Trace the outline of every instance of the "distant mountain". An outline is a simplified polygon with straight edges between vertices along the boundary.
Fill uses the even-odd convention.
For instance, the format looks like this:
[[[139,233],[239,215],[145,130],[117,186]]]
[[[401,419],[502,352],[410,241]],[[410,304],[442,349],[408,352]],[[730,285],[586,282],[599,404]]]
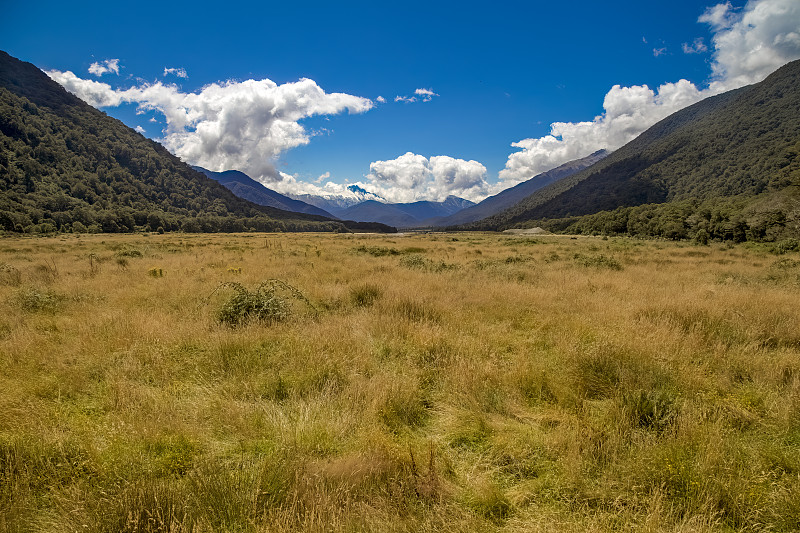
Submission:
[[[363,202],[338,212],[338,216],[350,220],[379,222],[397,227],[405,228],[427,226],[430,219],[447,216],[466,208],[475,205],[473,202],[453,196],[448,196],[443,202],[421,201],[410,203],[384,203],[373,200]]]
[[[759,83],[709,98],[679,111],[656,124],[629,143],[592,166],[537,191],[509,209],[467,226],[473,229],[503,229],[518,225],[548,225],[552,228],[662,236],[674,238],[705,236],[724,239],[771,239],[800,232],[800,212],[797,207],[800,196],[800,61],[794,61],[781,68]]]
[[[357,185],[351,185],[346,188],[347,193],[343,194],[316,195],[304,194],[287,194],[290,198],[301,201],[324,210],[337,216],[344,210],[360,203],[370,200],[374,200],[380,202],[385,202],[385,199],[378,195],[362,188]]]
[[[222,172],[214,172],[198,166],[192,166],[193,169],[203,173],[208,177],[222,184],[237,196],[257,204],[294,212],[314,214],[331,218],[336,218],[326,211],[301,201],[290,198],[270,189],[242,172],[235,170],[230,170]]]
[[[357,230],[390,231],[394,229],[379,224],[347,223],[312,214],[290,212],[256,204],[239,198],[219,183],[192,169],[164,148],[70,94],[35,66],[18,60],[0,50],[0,228],[9,231],[89,231],[120,232],[148,229],[199,231],[284,231],[288,230],[339,231]]]
[[[419,223],[418,219],[400,209],[396,205],[383,203],[373,200],[368,200],[340,211],[340,216],[349,219],[363,221],[393,220],[392,226],[400,228],[413,226],[415,223]]]
[[[607,150],[600,150],[590,155],[564,164],[551,170],[538,175],[513,187],[511,187],[472,206],[459,211],[451,215],[429,222],[435,226],[452,226],[476,221],[488,217],[514,205],[533,193],[537,190],[586,168],[599,161],[608,155]]]

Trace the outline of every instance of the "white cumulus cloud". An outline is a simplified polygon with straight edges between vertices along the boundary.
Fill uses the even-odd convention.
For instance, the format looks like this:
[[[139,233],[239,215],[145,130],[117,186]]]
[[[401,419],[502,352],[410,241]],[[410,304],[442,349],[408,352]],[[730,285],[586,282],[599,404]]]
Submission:
[[[140,125],[137,125],[134,129],[141,134],[143,134],[145,133],[145,129]]]
[[[419,88],[415,90],[415,94],[421,97],[423,102],[427,102],[431,101],[432,97],[440,95],[434,92],[430,89],[423,88]]]
[[[733,12],[729,4],[721,4],[710,9],[698,20],[711,24],[716,30],[712,40],[713,54],[711,92],[719,92],[729,90],[760,81],[782,65],[800,57],[800,3],[796,0],[762,0],[749,2],[741,13]]]
[[[392,160],[378,161],[370,163],[370,172],[364,180],[342,184],[328,181],[320,185],[328,173],[324,174],[313,183],[302,181],[293,176],[281,173],[284,179],[280,182],[273,185],[281,193],[298,195],[307,194],[325,197],[354,197],[354,193],[347,188],[354,185],[378,196],[391,203],[404,203],[424,200],[435,201],[443,201],[451,195],[474,201],[479,201],[488,195],[490,187],[485,179],[487,171],[484,165],[474,160],[469,161],[445,156],[428,157],[408,152]]]
[[[88,69],[88,72],[94,75],[99,77],[107,73],[112,72],[119,75],[119,59],[108,59],[101,62],[93,62]]]
[[[443,201],[451,195],[472,200],[482,199],[488,192],[485,166],[474,160],[469,161],[445,156],[434,156],[429,158],[408,152],[392,160],[371,162],[370,166],[369,181],[365,188],[392,202],[411,202],[421,200]]]
[[[50,71],[48,75],[71,92],[96,107],[118,106],[124,103],[135,103],[140,111],[156,111],[164,115],[167,125],[162,143],[173,153],[190,163],[216,171],[238,169],[268,184],[283,179],[274,167],[275,160],[286,150],[309,143],[312,134],[299,121],[310,116],[365,112],[375,105],[369,99],[342,93],[327,93],[312,80],[306,79],[279,85],[268,79],[223,82],[207,85],[198,92],[183,92],[175,85],[160,83],[142,83],[127,89],[114,89],[108,84],[82,79],[70,72]]]
[[[492,189],[504,189],[567,162],[584,156],[603,148],[613,150],[623,145],[663,118],[706,97],[763,80],[769,74],[789,61],[800,58],[800,3],[796,0],[750,0],[741,12],[734,10],[729,2],[710,7],[699,17],[698,22],[709,24],[714,34],[712,41],[713,55],[711,80],[707,88],[701,89],[686,80],[663,84],[654,90],[645,85],[629,87],[614,86],[605,97],[603,105],[604,112],[589,122],[558,122],[551,124],[550,134],[539,138],[527,138],[511,145],[522,150],[510,155],[505,167],[499,174],[501,183]],[[704,51],[705,43],[696,39],[690,50],[696,53]],[[683,46],[685,53],[690,45]]]

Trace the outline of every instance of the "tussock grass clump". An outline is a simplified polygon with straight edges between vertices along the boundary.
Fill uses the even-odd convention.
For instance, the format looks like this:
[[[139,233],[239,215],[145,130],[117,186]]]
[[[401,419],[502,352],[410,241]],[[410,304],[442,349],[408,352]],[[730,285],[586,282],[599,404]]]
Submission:
[[[631,392],[623,392],[622,399],[623,409],[634,426],[646,429],[650,429],[660,433],[667,429],[675,420],[678,414],[678,409],[675,398],[665,391],[653,390],[638,390]]]
[[[184,484],[174,480],[158,478],[143,478],[132,483],[115,493],[105,495],[100,499],[90,502],[83,516],[70,516],[65,525],[100,532],[139,533],[189,533],[199,530],[197,520],[189,501],[190,495]]]
[[[34,270],[32,275],[35,280],[41,283],[49,285],[53,284],[59,277],[59,271],[54,260],[50,259],[34,266]]]
[[[22,281],[22,276],[20,271],[12,265],[5,263],[0,263],[0,284],[15,287],[21,285]]]
[[[394,304],[392,308],[393,313],[402,319],[414,322],[438,322],[440,319],[440,314],[438,310],[433,307],[428,303],[407,299],[402,299]]]
[[[382,289],[375,284],[367,283],[362,285],[357,286],[350,289],[350,302],[356,307],[369,307],[382,296]]]
[[[425,392],[416,387],[399,385],[391,388],[379,411],[380,421],[393,433],[401,433],[405,428],[414,429],[424,425],[429,415],[430,401],[426,396]]]
[[[480,479],[465,496],[465,501],[466,505],[474,510],[479,515],[489,520],[496,525],[502,525],[511,515],[513,511],[513,507],[505,492],[497,482],[489,479]]]

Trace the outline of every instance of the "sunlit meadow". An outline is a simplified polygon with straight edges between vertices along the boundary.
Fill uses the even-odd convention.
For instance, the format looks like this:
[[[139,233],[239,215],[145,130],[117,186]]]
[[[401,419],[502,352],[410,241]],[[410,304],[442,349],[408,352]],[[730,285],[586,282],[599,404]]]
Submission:
[[[382,235],[247,234],[233,235],[152,234],[3,238],[0,242],[0,530],[24,532],[267,531],[794,531],[800,528],[800,255],[768,248],[557,236],[515,236],[480,234]]]

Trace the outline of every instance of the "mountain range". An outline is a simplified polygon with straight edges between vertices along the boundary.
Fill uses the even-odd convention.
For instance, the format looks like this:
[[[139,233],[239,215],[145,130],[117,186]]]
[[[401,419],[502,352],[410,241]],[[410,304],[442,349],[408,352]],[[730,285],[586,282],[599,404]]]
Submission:
[[[445,217],[474,205],[474,203],[451,195],[444,202],[422,201],[410,203],[387,203],[383,198],[356,185],[349,185],[348,190],[352,196],[333,196],[326,198],[321,196],[305,195],[300,196],[320,205],[328,205],[329,212],[309,203],[278,193],[239,171],[233,170],[214,172],[198,166],[192,168],[219,182],[236,195],[258,204],[296,212],[307,213],[356,222],[377,222],[397,227],[415,227],[426,225],[431,219]]]
[[[267,187],[238,170],[229,170],[221,172],[214,172],[198,166],[191,167],[223,185],[237,196],[257,204],[294,212],[314,214],[330,218],[336,218],[330,213],[317,207],[281,194]]]
[[[162,147],[70,94],[33,65],[18,60],[0,51],[0,229],[25,232],[162,230],[167,231],[394,231],[392,227],[447,227],[468,230],[494,230],[538,226],[554,231],[652,236],[677,239],[768,240],[800,238],[800,61],[789,63],[759,83],[705,99],[660,121],[635,139],[611,154],[600,151],[547,172],[476,204],[453,196],[443,201],[394,204],[354,184],[343,194],[326,197],[280,195],[238,171],[214,172],[188,166]]]
[[[432,220],[448,216],[475,205],[473,202],[453,196],[448,196],[443,202],[425,201],[419,201],[411,203],[385,203],[374,200],[368,200],[342,210],[337,210],[333,212],[341,218],[358,221],[374,221],[402,228],[411,228],[431,225]]]

